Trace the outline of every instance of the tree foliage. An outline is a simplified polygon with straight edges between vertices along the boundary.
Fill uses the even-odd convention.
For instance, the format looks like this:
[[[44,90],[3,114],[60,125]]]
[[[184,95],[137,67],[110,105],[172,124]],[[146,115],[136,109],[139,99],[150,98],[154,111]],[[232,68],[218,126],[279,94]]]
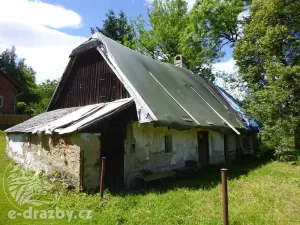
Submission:
[[[46,111],[48,106],[57,87],[59,83],[59,80],[57,79],[51,80],[47,79],[47,80],[38,85],[38,90],[41,100],[38,102],[31,103],[29,108],[33,111],[32,112],[33,115],[37,115]]]
[[[244,35],[237,42],[234,52],[234,56],[237,61],[240,78],[246,82],[247,86],[247,93],[246,102],[247,108],[252,115],[264,124],[264,129],[262,133],[262,137],[266,144],[271,146],[286,145],[291,145],[294,135],[299,138],[299,131],[300,117],[299,111],[300,105],[300,19],[299,15],[300,5],[300,1],[288,0],[253,0],[251,11],[251,16],[244,29]],[[299,148],[299,143],[295,146]]]
[[[218,0],[198,0],[191,11],[189,18],[189,23],[185,31],[183,38],[183,51],[190,60],[192,67],[197,67],[200,61],[203,64],[208,64],[213,62],[217,59],[224,56],[223,46],[228,45],[233,46],[240,35],[241,27],[245,18],[239,15],[246,9],[242,0],[226,0],[222,1]]]
[[[180,40],[182,35],[182,31],[184,30],[187,25],[188,21],[188,12],[187,5],[186,1],[182,0],[175,0],[177,1],[169,0],[164,1],[160,0],[153,0],[152,7],[148,9],[149,24],[148,25],[141,15],[138,18],[134,23],[135,27],[137,42],[137,50],[143,54],[151,56],[152,58],[161,60],[165,62],[172,62],[174,57],[181,52]]]
[[[131,25],[128,21],[123,11],[120,11],[118,15],[117,16],[113,10],[109,10],[104,21],[103,22],[102,28],[97,27],[95,28],[90,28],[93,35],[96,32],[100,32],[106,36],[124,45],[129,45],[129,48],[133,43],[133,30]]]

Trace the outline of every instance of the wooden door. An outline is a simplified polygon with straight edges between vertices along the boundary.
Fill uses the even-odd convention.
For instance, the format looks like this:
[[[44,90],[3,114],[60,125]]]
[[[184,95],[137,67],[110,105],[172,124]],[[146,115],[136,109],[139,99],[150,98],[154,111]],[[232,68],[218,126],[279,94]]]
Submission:
[[[199,161],[202,166],[210,165],[209,164],[209,140],[208,131],[199,131],[197,136],[198,138],[198,151]]]
[[[115,129],[111,129],[101,134],[101,156],[106,157],[105,180],[105,187],[112,190],[117,189],[123,186],[124,182],[124,134],[123,129],[120,129],[120,127],[113,126]]]

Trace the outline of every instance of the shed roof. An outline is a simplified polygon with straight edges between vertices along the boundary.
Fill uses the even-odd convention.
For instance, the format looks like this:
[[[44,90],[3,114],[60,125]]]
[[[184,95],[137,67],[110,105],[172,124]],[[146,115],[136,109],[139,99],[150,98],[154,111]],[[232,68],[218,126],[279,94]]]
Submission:
[[[118,112],[123,109],[129,107],[133,102],[132,98],[127,98],[108,103],[103,103],[91,105],[80,107],[67,108],[59,109],[43,113],[18,125],[11,127],[4,132],[11,133],[15,132],[34,133],[42,133],[50,134],[54,132],[61,134],[69,133],[73,132],[78,131],[97,122],[98,122],[106,117]]]

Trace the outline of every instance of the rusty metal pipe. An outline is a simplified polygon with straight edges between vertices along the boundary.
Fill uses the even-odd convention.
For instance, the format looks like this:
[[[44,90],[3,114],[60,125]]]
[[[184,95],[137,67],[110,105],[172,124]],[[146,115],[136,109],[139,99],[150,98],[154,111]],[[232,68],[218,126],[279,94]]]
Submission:
[[[222,185],[222,196],[223,214],[223,225],[227,225],[229,224],[228,213],[228,196],[227,179],[227,169],[223,168],[222,170],[221,168]]]
[[[101,170],[100,186],[100,193],[101,199],[103,199],[104,185],[105,169],[106,157],[102,157]]]

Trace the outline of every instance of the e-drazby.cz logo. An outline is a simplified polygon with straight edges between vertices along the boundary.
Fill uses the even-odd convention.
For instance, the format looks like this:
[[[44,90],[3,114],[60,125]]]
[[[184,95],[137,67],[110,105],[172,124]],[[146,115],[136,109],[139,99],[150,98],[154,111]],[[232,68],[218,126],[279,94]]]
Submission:
[[[77,215],[73,210],[64,210],[57,207],[54,209],[50,209],[59,202],[59,197],[50,200],[46,200],[40,197],[53,188],[53,185],[44,179],[40,179],[39,174],[34,174],[30,171],[26,170],[20,166],[10,164],[6,169],[3,178],[3,190],[8,200],[11,204],[17,210],[10,210],[8,213],[8,218],[12,219],[16,219],[18,217],[22,217],[26,219],[62,219],[66,218],[69,222],[73,219],[92,219],[91,212],[90,210],[80,210]],[[34,209],[33,207],[45,208],[43,209]]]
[[[81,219],[83,220],[92,219],[91,211],[89,210],[80,210],[77,214],[72,210],[63,210],[57,207],[55,209],[41,210],[34,209],[31,207],[30,207],[22,212],[17,212],[14,210],[10,210],[8,213],[8,218],[11,219],[16,219],[17,217],[21,217],[25,219],[43,219],[47,220],[58,219],[65,219],[65,217],[69,223],[73,219]]]

